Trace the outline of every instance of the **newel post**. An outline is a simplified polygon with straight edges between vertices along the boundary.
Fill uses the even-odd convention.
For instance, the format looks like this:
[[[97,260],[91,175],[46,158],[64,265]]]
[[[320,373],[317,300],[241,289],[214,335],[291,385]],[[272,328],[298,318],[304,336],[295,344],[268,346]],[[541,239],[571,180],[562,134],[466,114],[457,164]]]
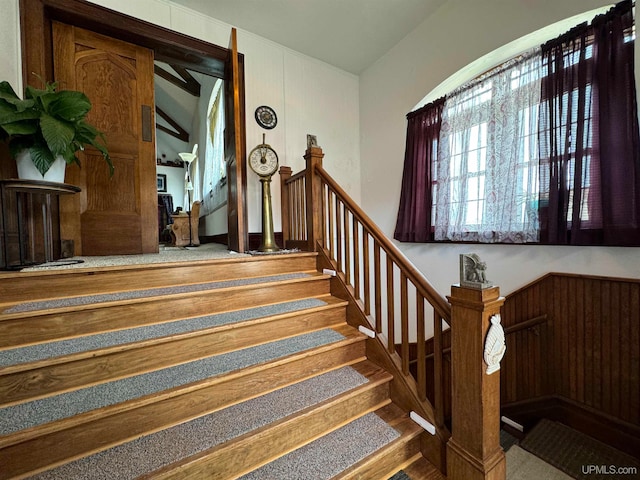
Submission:
[[[287,249],[287,243],[290,239],[290,213],[289,186],[287,183],[291,176],[292,172],[291,168],[287,166],[281,166],[279,170],[281,193],[281,227],[283,239],[283,248]]]
[[[322,160],[324,155],[320,147],[311,145],[307,149],[304,156],[306,163],[306,216],[307,234],[308,250],[314,252],[318,241],[322,241],[323,237],[322,212],[322,185],[321,178],[315,173],[315,166],[322,166]]]
[[[452,434],[447,444],[447,478],[455,480],[504,480],[506,476],[505,456],[500,444],[500,382],[499,363],[505,352],[504,333],[500,324],[500,308],[504,302],[497,287],[490,284],[484,277],[485,266],[475,254],[461,256],[461,284],[452,286],[448,299],[451,305],[452,418]]]

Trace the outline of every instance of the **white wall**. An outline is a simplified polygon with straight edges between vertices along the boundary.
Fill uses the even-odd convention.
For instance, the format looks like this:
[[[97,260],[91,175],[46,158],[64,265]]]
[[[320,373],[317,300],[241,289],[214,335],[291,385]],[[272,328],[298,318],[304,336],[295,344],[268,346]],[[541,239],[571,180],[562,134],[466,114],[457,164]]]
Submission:
[[[245,57],[247,152],[262,141],[262,132],[267,133],[266,141],[277,151],[281,165],[291,166],[295,173],[303,168],[307,133],[317,135],[318,142],[325,152],[324,166],[356,200],[360,201],[358,77],[274,43],[251,33],[238,29],[238,49]],[[95,3],[141,19],[224,47],[228,47],[231,27],[227,24],[164,0],[94,0]],[[0,79],[8,79],[19,90],[20,72],[18,0],[0,0],[0,68]],[[249,232],[261,232],[261,192],[258,177],[249,170],[247,191]],[[273,106],[278,116],[277,128],[267,131],[261,129],[254,120],[254,110],[262,104]],[[274,206],[280,203],[279,177],[274,175],[272,189]],[[280,230],[280,208],[274,210],[274,229]]]
[[[185,212],[187,209],[183,200],[184,196],[185,169],[181,168],[165,166],[157,166],[156,169],[157,173],[166,175],[166,192],[161,192],[164,193],[171,194],[173,199],[174,211],[179,205]]]
[[[360,82],[361,153],[362,163],[362,207],[388,236],[392,237],[399,203],[406,131],[406,115],[432,90],[464,66],[509,42],[565,18],[612,3],[604,0],[538,0],[485,0],[481,1],[449,0],[440,9],[361,75]],[[475,252],[488,263],[487,277],[501,287],[501,293],[508,293],[528,283],[543,274],[552,271],[640,278],[640,248],[568,247],[549,247],[537,246],[404,244],[397,242],[400,248],[417,268],[421,270],[437,290],[445,295],[449,293],[450,285],[459,281],[458,264],[459,253]]]
[[[0,17],[0,81],[8,81],[19,95],[22,90],[21,64],[18,60],[20,56],[19,19],[18,0],[0,0],[0,9],[3,13]]]
[[[407,113],[440,83],[464,66],[503,45],[554,22],[610,3],[602,0],[482,0],[449,0],[439,11],[410,34],[358,78],[247,32],[239,31],[239,49],[245,56],[246,82],[247,151],[261,141],[263,131],[253,122],[253,111],[262,103],[274,107],[279,117],[279,125],[267,133],[267,140],[279,154],[281,164],[291,166],[295,172],[302,168],[307,133],[315,134],[325,153],[325,166],[384,231],[392,237],[399,202]],[[441,294],[448,294],[451,284],[458,281],[458,254],[470,251],[477,252],[488,264],[488,277],[500,285],[503,293],[507,293],[550,271],[556,271],[638,278],[640,274],[640,248],[627,248],[398,244]],[[114,9],[222,46],[228,45],[230,26],[162,0],[103,0],[95,2]],[[0,18],[0,79],[9,79],[18,91],[21,79],[18,34],[18,0],[0,0],[3,13]],[[257,178],[249,174],[249,231],[260,232],[260,187]],[[274,180],[274,205],[279,203],[278,176]],[[276,231],[281,227],[277,210],[274,214]]]
[[[238,29],[238,50],[244,54],[247,153],[262,141],[262,134],[266,132],[266,141],[278,152],[280,164],[290,166],[295,173],[304,167],[303,155],[306,148],[306,135],[310,133],[318,136],[318,140],[325,153],[325,166],[345,187],[356,199],[360,200],[359,163],[359,144],[358,77],[296,52],[251,33]],[[231,26],[187,9],[170,4],[170,23],[162,25],[221,46],[228,46]],[[250,232],[261,232],[261,188],[258,177],[249,170],[248,177],[247,200]],[[278,117],[278,127],[267,131],[259,127],[253,118],[255,109],[261,105],[268,105],[274,108]],[[278,207],[280,201],[279,176],[274,174],[272,186],[273,203]],[[279,231],[281,222],[279,208],[274,208],[274,228]],[[142,18],[147,9],[138,14]],[[102,4],[113,3],[102,0]]]

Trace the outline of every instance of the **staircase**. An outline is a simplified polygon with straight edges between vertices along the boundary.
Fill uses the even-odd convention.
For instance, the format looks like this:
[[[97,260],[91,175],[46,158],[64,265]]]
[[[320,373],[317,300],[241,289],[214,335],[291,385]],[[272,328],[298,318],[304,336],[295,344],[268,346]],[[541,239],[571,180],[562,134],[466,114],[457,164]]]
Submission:
[[[421,456],[422,430],[390,399],[391,374],[367,358],[367,337],[346,323],[346,302],[330,294],[329,276],[317,272],[315,252],[298,254],[210,260],[188,263],[0,274],[0,479],[34,478],[63,479],[86,478],[293,479],[338,478],[387,479],[401,470],[418,473],[413,478],[445,478]]]

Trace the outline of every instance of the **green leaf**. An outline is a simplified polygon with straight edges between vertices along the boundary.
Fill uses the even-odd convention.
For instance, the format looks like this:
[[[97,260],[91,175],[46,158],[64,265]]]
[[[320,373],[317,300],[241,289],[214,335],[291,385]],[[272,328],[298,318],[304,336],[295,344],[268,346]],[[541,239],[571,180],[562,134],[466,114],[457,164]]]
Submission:
[[[0,82],[0,100],[1,100],[14,107],[14,110],[21,112],[34,106],[35,102],[31,99],[23,100],[17,96],[9,83],[5,81]]]
[[[55,94],[55,99],[44,106],[49,114],[70,121],[77,121],[85,117],[92,107],[91,103],[86,95],[81,92],[73,91],[61,91]],[[42,97],[43,104],[45,101],[48,96]]]
[[[0,98],[0,119],[6,117],[10,117],[16,113],[16,111],[15,106],[12,105],[3,99]]]
[[[96,128],[85,122],[81,121],[76,124],[76,134],[75,139],[83,144],[92,144],[100,133]]]
[[[57,119],[47,114],[43,114],[40,120],[40,127],[44,138],[53,156],[61,154],[66,150],[73,140],[75,131],[72,125],[67,122]]]
[[[0,98],[4,98],[5,97],[17,99],[19,98],[8,81],[3,81],[1,82],[0,83]]]
[[[54,162],[54,157],[51,153],[48,148],[40,145],[33,145],[30,149],[31,158],[34,164],[40,173],[44,176]]]
[[[54,90],[48,89],[46,90],[38,89],[29,85],[25,89],[25,99],[36,99],[48,93],[50,93]]]
[[[17,135],[34,135],[37,131],[37,123],[34,121],[19,121],[17,122],[2,124],[0,128],[5,131],[8,135],[12,136]]]
[[[40,113],[32,109],[23,110],[23,111],[18,110],[12,105],[8,103],[2,99],[0,99],[0,125],[3,125],[7,123],[13,123],[18,121],[27,120],[34,120],[39,118]]]
[[[109,167],[110,175],[113,175],[114,171],[114,167],[106,146],[106,141],[104,133],[101,132],[91,125],[85,122],[76,123],[76,134],[75,141],[79,142],[84,145],[90,145],[99,150]]]
[[[75,148],[75,145],[71,145],[62,155],[65,160],[67,164],[75,163],[79,166],[80,166],[80,162],[75,153],[75,152],[79,149]]]

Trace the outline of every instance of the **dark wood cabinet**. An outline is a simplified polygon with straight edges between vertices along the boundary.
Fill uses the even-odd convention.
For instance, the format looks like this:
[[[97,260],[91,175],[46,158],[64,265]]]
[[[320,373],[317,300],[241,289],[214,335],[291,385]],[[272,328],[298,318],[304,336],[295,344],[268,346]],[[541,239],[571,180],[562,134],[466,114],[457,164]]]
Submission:
[[[0,181],[0,205],[1,209],[0,224],[1,259],[0,269],[17,269],[62,258],[62,248],[60,239],[59,206],[59,195],[76,194],[81,190],[78,186],[52,182],[11,179]]]

